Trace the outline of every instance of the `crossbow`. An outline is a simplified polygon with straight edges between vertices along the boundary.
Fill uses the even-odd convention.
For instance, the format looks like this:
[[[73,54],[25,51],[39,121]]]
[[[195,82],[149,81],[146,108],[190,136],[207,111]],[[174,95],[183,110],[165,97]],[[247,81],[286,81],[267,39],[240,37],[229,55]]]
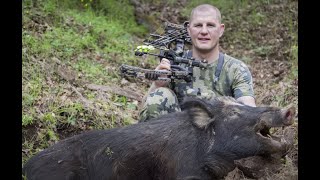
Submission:
[[[151,33],[147,39],[143,41],[144,45],[138,46],[135,50],[135,55],[137,56],[150,55],[155,56],[161,58],[159,59],[165,58],[169,60],[171,65],[171,70],[150,70],[132,66],[126,65],[121,65],[120,70],[121,75],[129,77],[145,78],[151,80],[169,81],[169,82],[173,83],[175,79],[182,79],[190,83],[192,76],[192,72],[190,72],[185,68],[178,64],[185,64],[189,67],[194,67],[207,68],[207,60],[197,60],[193,58],[183,56],[186,49],[186,44],[191,44],[191,39],[187,32],[187,28],[188,22],[186,21],[181,25],[168,22],[165,22],[164,27],[164,33],[159,34],[155,33]],[[151,52],[156,49],[160,50],[159,54]],[[166,77],[162,76],[165,75]]]

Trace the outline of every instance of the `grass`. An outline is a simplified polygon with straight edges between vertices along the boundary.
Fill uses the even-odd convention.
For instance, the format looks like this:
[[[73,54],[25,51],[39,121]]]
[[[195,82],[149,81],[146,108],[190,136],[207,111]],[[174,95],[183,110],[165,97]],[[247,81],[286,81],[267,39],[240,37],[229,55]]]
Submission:
[[[289,29],[290,34],[292,38],[292,40],[290,43],[290,56],[292,67],[292,79],[297,79],[298,77],[298,25],[297,21],[293,21],[291,17],[287,18],[287,22]]]
[[[28,114],[24,114],[22,117],[22,126],[32,125],[33,123],[33,117],[32,116]]]
[[[133,33],[145,33],[146,29],[137,25],[133,18],[133,8],[126,1],[116,2],[117,6],[109,2],[105,2],[119,14],[111,13],[107,11],[94,11],[90,9],[69,8],[72,2],[67,2],[66,7],[62,6],[63,1],[48,0],[36,1],[23,1],[24,13],[22,39],[23,44],[22,71],[23,77],[22,84],[23,88],[22,97],[22,110],[23,154],[23,163],[34,154],[47,147],[51,144],[68,135],[60,134],[58,129],[67,128],[65,132],[73,132],[91,129],[103,129],[131,124],[133,119],[133,113],[120,114],[124,111],[132,112],[137,106],[122,96],[116,96],[109,101],[107,96],[102,99],[98,92],[85,89],[75,91],[71,88],[72,84],[59,75],[58,68],[65,65],[74,74],[76,79],[80,79],[88,83],[104,85],[119,83],[120,79],[116,69],[109,69],[105,66],[116,67],[123,63],[134,65],[139,62],[132,51],[140,43],[133,40]],[[81,100],[78,95],[79,91],[85,100]],[[37,131],[29,131],[32,126]],[[100,61],[96,60],[96,56],[100,56]],[[122,106],[113,106],[114,102]],[[75,89],[80,88],[76,85]]]
[[[111,79],[113,74],[112,72],[108,72],[101,64],[98,64],[93,62],[88,59],[81,59],[77,61],[73,66],[75,70],[82,74],[85,74],[86,78],[91,82],[97,84],[102,84],[106,83],[105,80]]]

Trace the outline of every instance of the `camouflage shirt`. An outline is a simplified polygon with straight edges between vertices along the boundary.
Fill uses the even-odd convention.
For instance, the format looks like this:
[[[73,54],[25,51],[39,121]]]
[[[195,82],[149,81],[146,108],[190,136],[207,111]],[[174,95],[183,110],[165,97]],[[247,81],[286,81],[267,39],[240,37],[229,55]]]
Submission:
[[[193,76],[192,81],[188,83],[183,80],[176,80],[175,86],[173,89],[177,96],[179,102],[181,102],[184,96],[197,96],[201,98],[209,99],[216,96],[231,96],[236,99],[242,96],[250,96],[254,97],[252,78],[251,74],[247,66],[243,62],[225,54],[224,57],[224,63],[218,80],[214,86],[213,82],[218,61],[208,65],[209,66],[205,69],[197,67],[189,68],[189,70],[193,72]]]

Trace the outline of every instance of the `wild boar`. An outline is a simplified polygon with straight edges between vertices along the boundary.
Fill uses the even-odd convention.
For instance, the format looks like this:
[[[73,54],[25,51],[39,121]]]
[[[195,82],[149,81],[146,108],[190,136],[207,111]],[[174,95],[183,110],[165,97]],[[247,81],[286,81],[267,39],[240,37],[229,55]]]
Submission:
[[[274,107],[252,107],[241,104],[229,97],[220,97],[209,100],[203,100],[195,98],[187,98],[181,106],[183,111],[164,115],[146,122],[142,122],[124,127],[104,130],[95,130],[71,137],[63,140],[37,154],[28,161],[23,168],[24,175],[30,180],[79,179],[167,179],[217,179],[222,178],[235,168],[234,160],[257,155],[270,154],[288,150],[290,144],[272,136],[269,132],[270,127],[288,126],[292,124],[296,109],[292,107],[282,109]]]

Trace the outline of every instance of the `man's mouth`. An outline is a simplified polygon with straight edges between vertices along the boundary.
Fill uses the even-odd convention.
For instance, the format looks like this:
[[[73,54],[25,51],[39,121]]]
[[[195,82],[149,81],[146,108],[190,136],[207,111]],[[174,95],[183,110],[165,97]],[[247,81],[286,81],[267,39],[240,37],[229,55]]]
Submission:
[[[199,38],[197,39],[201,42],[205,42],[210,41],[210,38]]]

